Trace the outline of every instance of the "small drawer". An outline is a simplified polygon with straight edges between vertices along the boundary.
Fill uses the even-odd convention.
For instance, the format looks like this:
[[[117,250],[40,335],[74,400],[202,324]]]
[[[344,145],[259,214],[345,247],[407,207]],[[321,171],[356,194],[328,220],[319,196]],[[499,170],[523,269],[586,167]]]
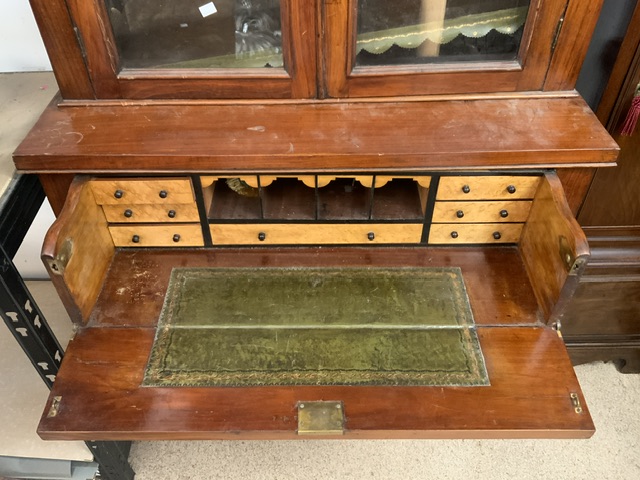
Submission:
[[[503,199],[533,199],[539,182],[540,177],[534,176],[445,176],[440,179],[437,195],[437,200],[480,200]]]
[[[265,224],[261,225],[253,224],[216,224],[210,226],[212,239],[214,244],[322,244],[369,244],[420,243],[423,226],[419,224]]]
[[[436,202],[432,221],[439,223],[485,223],[508,222],[525,222],[528,217],[532,201],[502,201],[472,202],[456,201]]]
[[[102,207],[108,222],[113,223],[166,223],[177,222],[181,223],[190,222],[198,222],[200,218],[196,204],[160,204],[156,205],[148,204],[132,204],[130,205],[104,205]]]
[[[201,228],[199,224],[187,224],[183,225],[138,225],[110,226],[109,229],[114,243],[116,247],[195,247],[204,246]]]
[[[432,224],[429,236],[429,244],[486,244],[509,243],[518,243],[524,224],[513,224],[509,223],[503,224]]]
[[[191,181],[187,178],[154,178],[152,179],[97,179],[91,181],[91,186],[96,202],[101,205],[126,204],[124,205],[139,204],[186,204],[195,202]]]

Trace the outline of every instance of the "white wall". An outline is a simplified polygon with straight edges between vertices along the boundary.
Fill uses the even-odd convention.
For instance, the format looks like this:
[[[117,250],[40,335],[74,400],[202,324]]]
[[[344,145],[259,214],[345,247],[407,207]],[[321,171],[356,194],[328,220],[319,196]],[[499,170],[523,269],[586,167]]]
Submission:
[[[28,0],[0,0],[0,72],[17,72],[51,70],[51,66],[34,19]]]

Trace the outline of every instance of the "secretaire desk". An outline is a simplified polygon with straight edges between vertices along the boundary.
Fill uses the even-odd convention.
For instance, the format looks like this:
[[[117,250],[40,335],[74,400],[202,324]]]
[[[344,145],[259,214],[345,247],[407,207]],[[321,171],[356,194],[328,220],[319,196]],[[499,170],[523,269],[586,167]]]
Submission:
[[[44,410],[38,433],[44,438],[114,441],[140,439],[294,438],[301,434],[300,419],[304,406],[331,401],[342,411],[335,422],[310,432],[320,437],[588,437],[594,428],[558,328],[589,256],[588,244],[572,213],[586,193],[580,177],[594,167],[613,166],[619,149],[573,87],[602,3],[572,0],[399,2],[390,10],[383,1],[232,1],[161,9],[148,16],[149,2],[36,0],[32,2],[61,90],[13,156],[18,170],[37,174],[58,218],[46,237],[42,257],[77,329]],[[456,268],[461,272],[488,374],[488,385],[313,384],[244,386],[141,386],[173,268],[256,270],[267,268],[364,269]]]

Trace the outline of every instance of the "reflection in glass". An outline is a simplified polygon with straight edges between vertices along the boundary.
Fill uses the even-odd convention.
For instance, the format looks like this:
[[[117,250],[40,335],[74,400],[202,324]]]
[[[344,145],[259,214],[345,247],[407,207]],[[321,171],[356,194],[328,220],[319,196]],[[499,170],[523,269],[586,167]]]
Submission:
[[[280,0],[105,0],[120,57],[121,68],[222,68],[279,67],[283,66],[281,32]]]
[[[399,0],[392,2],[385,0],[358,0],[356,66],[482,61],[512,60],[516,59],[529,6],[530,0]]]

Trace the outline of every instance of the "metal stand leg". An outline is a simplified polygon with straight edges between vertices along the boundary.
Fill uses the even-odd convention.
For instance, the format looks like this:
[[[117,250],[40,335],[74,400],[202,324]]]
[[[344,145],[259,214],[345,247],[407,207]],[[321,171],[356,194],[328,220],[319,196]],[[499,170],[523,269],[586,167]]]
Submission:
[[[42,313],[36,304],[4,247],[5,242],[3,240],[0,244],[0,315],[11,332],[49,389],[52,387],[63,357],[63,351],[58,341],[53,334]],[[110,480],[132,480],[135,474],[128,462],[128,458],[131,442],[86,442],[98,463],[101,477]],[[12,209],[2,208],[2,218],[21,218],[22,225],[15,229],[15,235],[10,237],[11,228],[18,226],[9,222],[0,222],[0,240],[11,239],[11,248],[14,255],[27,230],[23,227],[26,218],[18,214]],[[28,178],[26,183],[33,190],[33,180]],[[20,193],[20,182],[11,197]],[[20,205],[19,201],[13,201],[11,205]],[[32,222],[32,215],[27,223]]]

